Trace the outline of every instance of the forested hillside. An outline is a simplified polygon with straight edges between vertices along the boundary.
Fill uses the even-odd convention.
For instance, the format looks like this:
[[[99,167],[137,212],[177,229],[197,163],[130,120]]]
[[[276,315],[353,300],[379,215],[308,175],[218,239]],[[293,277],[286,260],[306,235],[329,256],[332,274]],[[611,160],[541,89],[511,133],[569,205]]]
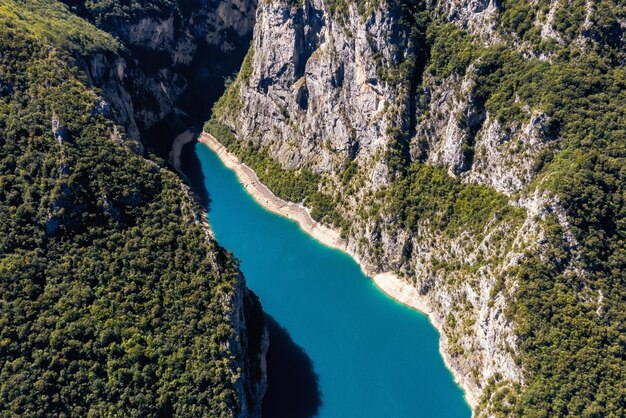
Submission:
[[[210,238],[202,222],[204,214],[180,179],[157,158],[139,156],[97,89],[87,88],[85,75],[74,62],[95,53],[115,54],[124,47],[116,39],[69,12],[64,4],[51,0],[1,0],[0,9],[0,416],[232,416],[255,405],[248,405],[245,325],[242,317],[246,297],[246,315],[260,315],[257,301],[246,293],[236,262]],[[125,7],[125,13],[135,13],[134,7]],[[251,355],[258,348],[251,342]]]

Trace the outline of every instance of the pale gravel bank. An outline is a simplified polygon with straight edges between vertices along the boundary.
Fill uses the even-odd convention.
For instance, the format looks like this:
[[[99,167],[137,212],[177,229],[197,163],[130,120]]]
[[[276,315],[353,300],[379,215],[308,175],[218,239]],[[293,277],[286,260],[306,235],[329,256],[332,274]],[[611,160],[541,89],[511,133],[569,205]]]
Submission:
[[[217,154],[223,164],[235,172],[240,182],[251,196],[261,205],[272,212],[295,221],[302,230],[326,246],[343,251],[352,257],[367,276],[371,277],[378,288],[398,302],[421,312],[428,316],[430,321],[441,334],[443,325],[433,313],[428,299],[419,293],[416,288],[403,280],[392,272],[379,272],[373,271],[361,261],[359,256],[351,251],[338,231],[330,228],[317,222],[311,217],[309,209],[302,205],[286,201],[274,195],[268,187],[260,182],[255,172],[247,165],[239,161],[238,157],[227,150],[218,140],[208,133],[204,132],[198,137],[198,141],[206,145]],[[455,382],[464,390],[465,396],[473,411],[478,404],[480,392],[472,390],[469,381],[469,376],[461,374],[451,365],[451,359],[448,353],[447,339],[440,338],[440,351],[447,367],[453,374]],[[180,142],[184,141],[187,137],[181,137]]]

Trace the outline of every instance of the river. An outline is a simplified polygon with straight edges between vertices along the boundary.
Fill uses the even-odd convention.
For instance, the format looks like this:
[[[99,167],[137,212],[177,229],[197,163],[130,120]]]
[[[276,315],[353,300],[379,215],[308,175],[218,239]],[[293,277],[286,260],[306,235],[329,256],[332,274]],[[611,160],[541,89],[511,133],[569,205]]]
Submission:
[[[216,155],[205,145],[198,143],[192,146],[200,165],[195,182],[203,184],[210,199],[209,220],[218,242],[233,253],[239,259],[249,287],[258,295],[266,313],[270,330],[270,349],[268,353],[268,388],[263,409],[264,418],[305,418],[317,416],[325,418],[442,417],[471,417],[471,411],[450,372],[445,367],[438,349],[438,334],[425,315],[399,304],[378,290],[348,255],[321,245],[303,232],[295,223],[269,212],[257,204],[239,183],[234,173],[223,165]]]

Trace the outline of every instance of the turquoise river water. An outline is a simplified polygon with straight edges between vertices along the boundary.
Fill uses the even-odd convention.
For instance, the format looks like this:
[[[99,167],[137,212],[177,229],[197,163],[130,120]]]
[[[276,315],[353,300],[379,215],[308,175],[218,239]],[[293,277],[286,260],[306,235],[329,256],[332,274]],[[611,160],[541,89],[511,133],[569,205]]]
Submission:
[[[471,417],[471,412],[438,351],[438,334],[425,315],[399,304],[378,290],[348,255],[321,245],[303,232],[294,222],[271,213],[258,205],[239,183],[234,172],[225,167],[213,152],[203,144],[195,144],[195,153],[200,162],[203,181],[210,198],[209,219],[217,240],[239,259],[249,287],[258,295],[266,313],[270,329],[270,349],[268,355],[268,390],[263,410],[264,418],[306,418],[316,416],[325,418],[442,417]]]

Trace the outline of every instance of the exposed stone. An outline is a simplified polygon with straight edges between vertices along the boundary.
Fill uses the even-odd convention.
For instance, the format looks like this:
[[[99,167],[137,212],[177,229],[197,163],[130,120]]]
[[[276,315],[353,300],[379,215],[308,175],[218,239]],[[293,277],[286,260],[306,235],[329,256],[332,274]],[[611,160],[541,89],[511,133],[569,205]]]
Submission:
[[[378,69],[396,65],[406,49],[397,33],[396,19],[380,7],[363,20],[353,4],[349,6],[348,18],[344,24],[330,19],[327,5],[321,0],[306,0],[301,8],[282,2],[264,2],[259,5],[253,47],[252,74],[241,96],[247,117],[239,121],[238,134],[265,145],[271,145],[274,155],[284,161],[289,156],[289,167],[298,167],[305,161],[319,171],[330,171],[337,168],[347,157],[367,158],[386,147],[385,131],[393,122],[388,116],[386,106],[398,96],[396,89],[379,79]],[[263,109],[258,114],[253,113],[251,109]]]
[[[398,22],[397,13],[384,2],[362,16],[354,4],[348,4],[340,19],[332,16],[325,0],[306,0],[300,5],[277,0],[260,2],[257,13],[250,78],[239,80],[239,105],[235,112],[225,112],[221,119],[243,140],[264,146],[287,169],[307,167],[324,174],[331,184],[325,188],[343,197],[341,211],[354,222],[344,245],[369,273],[396,272],[417,290],[421,306],[427,306],[433,323],[441,332],[441,352],[474,407],[490,377],[523,384],[523,372],[514,359],[518,351],[513,322],[505,314],[509,292],[515,291],[515,283],[507,282],[505,292],[497,282],[524,257],[521,249],[542,245],[537,219],[547,215],[547,198],[539,195],[510,203],[528,209],[525,221],[514,225],[492,221],[478,237],[465,232],[452,237],[435,230],[423,219],[412,231],[398,227],[397,215],[383,211],[379,219],[356,215],[374,201],[373,192],[389,185],[391,174],[384,155],[394,137],[389,133],[398,127],[406,128],[412,98],[408,96],[409,87],[384,75],[396,68],[411,51],[406,35]],[[484,184],[510,196],[522,189],[533,178],[532,160],[550,144],[549,121],[543,113],[532,113],[527,120],[504,124],[489,114],[475,93],[476,68],[469,68],[464,76],[452,76],[440,81],[424,73],[420,104],[415,110],[417,123],[409,145],[409,159],[447,167],[449,174],[467,182]],[[496,42],[497,3],[490,0],[438,2],[434,8],[452,22],[469,30],[486,43]],[[349,160],[355,160],[365,185],[350,193],[339,179],[340,168]],[[474,267],[466,272],[462,265]],[[507,236],[508,247],[501,238]],[[493,258],[498,262],[482,262]],[[458,266],[448,269],[441,265]]]
[[[98,115],[110,119],[113,117],[112,110],[110,104],[104,99],[100,97],[97,100],[92,111],[92,115]]]
[[[53,135],[55,139],[60,144],[61,144],[69,139],[69,134],[66,127],[62,125],[58,118],[54,116],[51,122],[51,127]]]

